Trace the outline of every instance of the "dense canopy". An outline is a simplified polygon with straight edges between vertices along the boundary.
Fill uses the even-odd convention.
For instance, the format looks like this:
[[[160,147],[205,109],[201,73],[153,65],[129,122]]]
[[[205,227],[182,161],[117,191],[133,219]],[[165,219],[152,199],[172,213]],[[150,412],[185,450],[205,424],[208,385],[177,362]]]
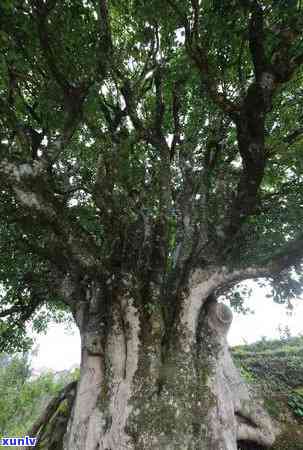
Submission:
[[[48,317],[44,304],[59,317],[70,300],[61,294],[68,274],[84,282],[98,274],[106,284],[128,273],[143,290],[151,282],[160,287],[164,300],[166,291],[176,292],[184,286],[192,269],[219,266],[228,272],[222,292],[246,278],[266,277],[275,281],[282,299],[299,293],[298,277],[292,281],[283,269],[296,269],[299,274],[303,247],[302,223],[303,215],[303,157],[302,148],[303,88],[302,81],[303,43],[302,39],[303,17],[300,0],[225,0],[148,0],[2,0],[0,8],[0,196],[0,281],[3,288],[1,303],[1,347],[19,345],[24,334],[24,324],[35,316],[38,329]]]

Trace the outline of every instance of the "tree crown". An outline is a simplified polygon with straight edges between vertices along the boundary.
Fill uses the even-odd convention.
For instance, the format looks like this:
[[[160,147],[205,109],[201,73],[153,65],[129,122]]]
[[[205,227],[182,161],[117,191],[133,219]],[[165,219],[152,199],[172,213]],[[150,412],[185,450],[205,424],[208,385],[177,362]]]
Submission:
[[[302,253],[302,108],[303,16],[300,2],[248,0],[221,1],[136,0],[132,1],[80,0],[6,0],[0,7],[1,76],[0,81],[0,126],[1,240],[0,279],[4,291],[1,302],[1,326],[2,344],[16,346],[24,334],[24,324],[46,303],[51,312],[61,315],[70,301],[61,294],[67,276],[82,283],[99,277],[105,285],[130,274],[142,290],[150,283],[160,286],[163,292],[178,292],[185,286],[192,271],[224,267],[228,274],[222,289],[229,289],[243,279],[265,277],[277,282],[282,299],[299,293],[299,283],[288,275],[293,268],[299,273]],[[43,320],[37,319],[40,328]]]

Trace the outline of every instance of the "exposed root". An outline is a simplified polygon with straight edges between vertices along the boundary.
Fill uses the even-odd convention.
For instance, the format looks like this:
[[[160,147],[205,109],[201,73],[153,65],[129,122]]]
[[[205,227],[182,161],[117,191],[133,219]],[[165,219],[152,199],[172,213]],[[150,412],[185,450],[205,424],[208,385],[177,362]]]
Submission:
[[[254,443],[255,447],[260,446],[260,448],[269,448],[274,443],[275,437],[275,431],[272,425],[270,417],[268,415],[262,407],[252,399],[249,403],[244,402],[241,408],[235,411],[235,414],[237,422],[237,440]]]
[[[248,419],[243,419],[243,417],[237,414],[236,416],[238,424],[237,435],[238,441],[251,442],[255,446],[252,448],[269,448],[274,442],[275,436],[270,426],[270,423],[266,417],[264,424],[262,419],[258,425]]]
[[[73,381],[63,388],[56,397],[52,398],[43,412],[26,435],[37,438],[37,448],[44,448],[42,443],[48,440],[48,448],[59,448],[58,446],[54,447],[50,446],[51,441],[60,443],[59,442],[63,437],[75,397],[76,393],[77,381]],[[30,450],[33,447],[22,447],[22,449]],[[63,402],[66,402],[63,407]]]

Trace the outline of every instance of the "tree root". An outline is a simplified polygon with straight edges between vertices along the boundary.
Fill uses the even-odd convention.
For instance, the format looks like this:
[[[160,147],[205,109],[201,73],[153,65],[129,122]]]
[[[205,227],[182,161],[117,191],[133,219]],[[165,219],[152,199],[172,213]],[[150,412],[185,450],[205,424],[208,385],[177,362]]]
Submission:
[[[62,442],[63,438],[74,401],[76,393],[77,381],[73,381],[64,387],[57,396],[51,399],[46,408],[30,429],[26,435],[37,438],[37,449],[58,450],[62,450]],[[33,447],[22,447],[22,449],[30,450]]]

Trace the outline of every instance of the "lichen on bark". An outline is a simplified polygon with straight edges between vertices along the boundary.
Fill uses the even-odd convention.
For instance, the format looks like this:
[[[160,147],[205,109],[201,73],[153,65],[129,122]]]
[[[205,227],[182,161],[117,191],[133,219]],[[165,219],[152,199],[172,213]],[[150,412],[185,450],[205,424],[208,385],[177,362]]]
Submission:
[[[106,339],[96,339],[95,331],[88,340],[86,332],[83,336],[83,355],[80,380],[73,410],[64,441],[64,450],[88,450],[96,448],[114,450],[177,450],[181,448],[185,450],[237,450],[237,440],[246,438],[254,443],[271,445],[274,439],[274,432],[267,415],[259,404],[255,403],[232,362],[225,337],[233,317],[227,307],[211,298],[207,300],[198,320],[195,344],[190,334],[177,335],[178,325],[170,333],[170,342],[159,351],[159,323],[163,328],[163,322],[154,308],[148,315],[138,309],[136,303],[130,296],[124,296],[120,304],[124,308],[112,308],[111,328]],[[190,348],[182,342],[190,336]],[[122,325],[120,314],[122,310],[124,317]]]

